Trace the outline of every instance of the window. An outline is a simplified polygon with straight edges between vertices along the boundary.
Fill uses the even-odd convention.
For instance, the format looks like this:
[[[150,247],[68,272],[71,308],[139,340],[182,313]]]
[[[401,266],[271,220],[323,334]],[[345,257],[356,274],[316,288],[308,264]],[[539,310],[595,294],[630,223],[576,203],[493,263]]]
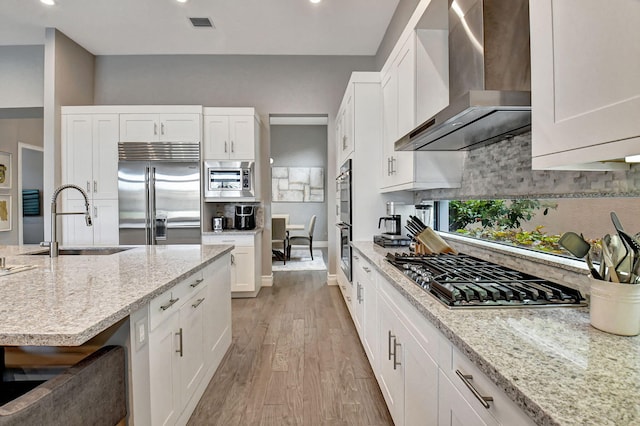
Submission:
[[[633,235],[640,231],[640,198],[622,198],[563,198],[539,199],[442,201],[438,203],[437,230],[454,233],[472,238],[501,243],[563,256],[573,256],[557,244],[562,234],[569,230],[583,235],[594,247],[595,258],[599,258],[600,242],[604,235],[616,233],[610,217],[610,212],[615,211],[626,231]]]

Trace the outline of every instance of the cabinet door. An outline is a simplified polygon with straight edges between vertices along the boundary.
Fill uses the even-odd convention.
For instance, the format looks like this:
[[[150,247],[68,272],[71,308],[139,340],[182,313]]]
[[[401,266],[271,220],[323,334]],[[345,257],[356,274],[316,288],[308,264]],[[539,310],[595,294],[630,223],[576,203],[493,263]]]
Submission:
[[[401,338],[398,334],[399,327],[397,318],[393,312],[392,308],[385,299],[384,297],[378,297],[378,309],[379,320],[378,335],[381,346],[378,376],[380,387],[395,425],[404,425],[404,368],[402,360],[402,344],[399,339]]]
[[[499,424],[496,422],[487,423],[474,410],[441,370],[439,374],[438,426],[461,426],[476,425],[481,426]]]
[[[532,76],[532,142],[533,168],[549,168],[621,158],[628,155],[640,154],[640,121],[637,116],[640,109],[640,80],[637,75],[640,68],[640,34],[637,24],[640,20],[640,2],[633,0],[620,0],[612,8],[609,3],[596,0],[541,0],[530,3]]]
[[[206,300],[206,287],[202,287],[199,291],[192,295],[184,304],[180,310],[180,317],[181,347],[178,348],[180,357],[181,391],[183,406],[189,401],[195,390],[204,372],[204,341],[203,337],[204,333],[204,308],[203,304]]]
[[[174,425],[181,411],[180,387],[180,370],[179,337],[180,327],[179,312],[176,312],[149,334],[149,349],[150,397],[151,425]]]
[[[344,105],[343,116],[343,133],[342,156],[343,160],[347,159],[351,153],[353,153],[355,148],[354,143],[354,103],[353,86],[349,87],[349,92]]]
[[[383,153],[382,172],[381,187],[387,187],[393,185],[393,178],[391,172],[391,163],[394,152],[394,143],[397,138],[398,103],[397,96],[397,71],[393,66],[389,73],[384,77],[382,82],[383,112]]]
[[[145,142],[158,141],[160,138],[160,124],[158,114],[120,114],[120,142]]]
[[[355,296],[352,300],[353,306],[353,320],[357,331],[362,341],[363,338],[364,310],[364,300],[362,296],[363,292],[363,281],[362,276],[363,272],[357,262],[354,266],[353,281],[353,288],[355,292]]]
[[[402,335],[403,350],[404,378],[404,420],[406,425],[438,425],[438,366],[425,349],[420,344],[410,332]]]
[[[93,200],[92,206],[93,232],[93,245],[99,245],[113,246],[119,244],[119,222],[118,199],[112,200]]]
[[[93,177],[93,166],[92,162],[93,154],[93,123],[91,114],[84,114],[82,115],[68,115],[64,116],[64,122],[62,138],[64,147],[63,149],[62,162],[64,183],[77,185],[91,194]],[[81,200],[82,196],[78,191],[72,190],[67,190],[64,195],[70,199]]]
[[[378,309],[377,292],[375,286],[375,279],[372,274],[371,268],[369,272],[365,271],[368,275],[368,279],[364,281],[364,286],[361,292],[361,297],[364,301],[363,324],[363,345],[368,356],[371,365],[374,370],[377,369],[379,355],[378,342]]]
[[[117,177],[118,163],[119,119],[118,114],[105,114],[103,115],[94,115],[92,125],[93,146],[92,161],[92,171],[91,194],[94,199],[118,199],[118,181]]]
[[[250,291],[255,291],[255,251],[254,247],[236,247],[231,253],[231,290],[235,292]]]
[[[204,155],[205,159],[228,159],[230,151],[229,128],[229,116],[204,116]]]
[[[58,236],[58,240],[62,245],[69,246],[90,246],[94,244],[94,226],[86,226],[85,215],[62,215],[59,224],[63,227],[57,230]],[[58,206],[59,211],[74,212],[85,212],[85,200],[65,199],[62,205],[62,210]],[[77,192],[72,190],[67,190],[68,193]]]
[[[255,160],[255,122],[253,116],[233,116],[229,118],[230,140],[230,149],[229,158],[239,160]]]
[[[397,93],[398,105],[397,110],[398,116],[397,123],[398,138],[410,132],[415,126],[415,116],[416,82],[415,75],[416,71],[415,48],[415,34],[412,33],[403,46],[399,53],[394,65],[397,71]]]
[[[200,114],[182,113],[184,114],[160,114],[160,132],[159,136],[161,141],[183,142],[200,142]]]
[[[205,356],[210,360],[215,359],[217,352],[224,353],[228,344],[221,340],[226,334],[230,344],[231,334],[230,326],[231,324],[231,305],[230,282],[231,276],[229,262],[230,258],[226,256],[204,270],[204,277],[207,284],[208,292],[208,296],[205,302],[204,344],[205,350]],[[219,347],[224,349],[217,350]]]

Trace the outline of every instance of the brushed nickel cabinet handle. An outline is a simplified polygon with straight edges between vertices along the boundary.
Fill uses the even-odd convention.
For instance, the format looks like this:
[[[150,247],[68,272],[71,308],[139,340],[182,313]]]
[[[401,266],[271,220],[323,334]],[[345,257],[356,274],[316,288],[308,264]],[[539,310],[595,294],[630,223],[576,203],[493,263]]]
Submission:
[[[98,192],[97,186],[97,182],[95,179],[93,182],[93,189],[94,193],[97,192]]]
[[[231,264],[234,265],[235,263],[235,258],[233,254],[231,254]]]
[[[371,271],[371,269],[365,266],[363,266],[363,270],[364,268],[365,272],[370,273]]]
[[[91,191],[90,181],[88,179],[86,183],[87,192],[90,193]]]
[[[400,346],[401,348],[401,344],[397,342],[396,338],[394,336],[394,340],[393,365],[393,369],[396,370],[399,365],[400,367],[401,363],[402,362],[397,361],[397,351]]]
[[[164,135],[165,133],[165,124],[163,123],[161,123],[161,134]]]
[[[228,152],[227,147],[227,142],[225,139],[224,144],[224,152],[226,153]]]
[[[234,150],[234,142],[235,141],[231,140],[231,153],[232,153],[236,152]]]
[[[205,280],[203,279],[197,279],[194,283],[190,284],[191,289],[192,288],[195,288],[201,283]]]
[[[157,123],[154,123],[154,135],[158,135]]]
[[[392,353],[391,350],[391,339],[396,337],[392,335],[390,329],[388,332],[388,360],[391,360]]]
[[[205,299],[206,298],[201,298],[196,301],[196,302],[192,304],[192,308],[194,308],[194,309],[198,307]]]
[[[489,396],[484,396],[480,394],[480,393],[473,385],[470,381],[473,380],[473,376],[462,373],[459,369],[456,369],[456,373],[463,382],[472,393],[480,402],[484,408],[489,409],[490,407],[489,402],[493,402],[493,397]]]
[[[181,328],[180,327],[179,332],[175,333],[176,336],[179,336],[179,349],[175,352],[180,354],[180,357],[183,357],[183,329]]]
[[[179,298],[174,298],[176,299],[171,298],[167,304],[163,305],[160,306],[160,309],[164,311],[168,309],[172,306],[178,301],[179,301]]]
[[[96,206],[94,206],[93,209],[94,213],[93,218],[94,216],[94,219],[98,217],[98,210]]]

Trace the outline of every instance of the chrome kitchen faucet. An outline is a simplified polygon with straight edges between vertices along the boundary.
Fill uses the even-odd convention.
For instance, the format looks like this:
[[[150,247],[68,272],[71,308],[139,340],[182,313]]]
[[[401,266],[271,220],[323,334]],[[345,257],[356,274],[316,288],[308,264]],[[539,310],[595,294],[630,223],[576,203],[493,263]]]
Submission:
[[[60,215],[85,215],[86,226],[92,226],[92,220],[89,211],[89,203],[87,194],[81,187],[71,184],[67,184],[59,187],[54,191],[51,204],[51,241],[40,243],[40,246],[46,247],[48,246],[50,250],[50,257],[58,257],[59,253],[56,228],[57,216]],[[57,197],[62,191],[70,188],[78,190],[82,195],[84,197],[86,210],[85,212],[57,212]]]

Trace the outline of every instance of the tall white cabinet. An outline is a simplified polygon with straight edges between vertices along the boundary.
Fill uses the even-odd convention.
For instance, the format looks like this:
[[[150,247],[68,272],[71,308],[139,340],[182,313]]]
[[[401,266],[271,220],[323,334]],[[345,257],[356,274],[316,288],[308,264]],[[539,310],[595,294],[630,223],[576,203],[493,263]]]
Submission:
[[[617,159],[640,154],[640,42],[640,3],[635,0],[619,0],[612,4],[596,0],[538,0],[530,2],[532,78],[532,165],[534,169],[551,169],[571,166],[579,169],[589,163]]]
[[[119,118],[117,114],[90,113],[92,109],[80,110],[76,107],[62,108],[62,181],[66,184],[74,184],[81,187],[86,191],[89,198],[93,226],[87,227],[83,215],[70,215],[62,217],[62,242],[66,245],[118,245],[118,192],[117,169],[118,158],[117,151]],[[60,197],[63,211],[84,212],[85,208],[84,199],[80,192],[70,189],[63,192]]]
[[[448,104],[448,79],[443,82],[443,76],[447,74],[448,63],[443,61],[447,48],[446,34],[439,30],[409,32],[406,38],[401,38],[381,71],[382,102],[383,110],[383,129],[381,172],[379,185],[382,192],[436,188],[446,188],[459,187],[461,182],[464,152],[425,152],[395,151],[394,143],[416,127],[419,123],[433,115]]]

